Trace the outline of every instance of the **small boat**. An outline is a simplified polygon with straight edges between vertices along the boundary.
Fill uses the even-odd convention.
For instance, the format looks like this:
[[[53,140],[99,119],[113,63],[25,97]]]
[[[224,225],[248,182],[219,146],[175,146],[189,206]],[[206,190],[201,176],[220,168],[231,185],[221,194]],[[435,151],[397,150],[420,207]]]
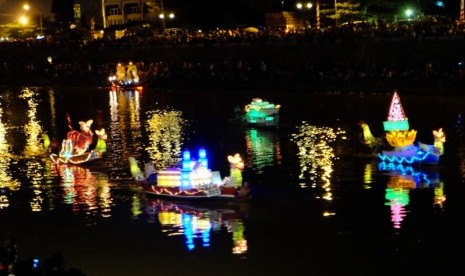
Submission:
[[[144,191],[149,194],[157,196],[179,199],[204,199],[213,197],[234,199],[240,197],[248,197],[248,184],[242,188],[242,176],[239,168],[230,168],[235,173],[229,177],[222,179],[219,171],[211,171],[208,167],[208,160],[206,156],[206,150],[202,147],[198,152],[198,159],[191,158],[190,150],[185,150],[182,155],[181,167],[167,168],[156,172],[151,162],[146,163],[144,167],[144,174],[133,156],[128,158],[131,174],[136,181],[141,184]],[[238,160],[233,158],[235,162]]]
[[[140,91],[143,90],[143,86],[141,83],[138,71],[137,66],[131,62],[126,65],[122,64],[123,63],[118,63],[116,67],[116,73],[109,76],[109,80],[111,84],[112,90],[136,90]]]
[[[106,142],[107,136],[104,129],[94,131],[98,138],[95,148],[89,149],[93,142],[93,134],[91,127],[93,120],[89,120],[85,122],[79,121],[81,131],[72,130],[69,117],[68,116],[68,121],[71,130],[67,134],[67,138],[63,140],[58,154],[54,153],[50,154],[50,157],[53,163],[58,164],[80,164],[96,160],[101,159],[106,151]]]
[[[383,123],[386,132],[385,139],[392,149],[388,150],[383,150],[377,153],[377,155],[382,162],[389,162],[403,164],[430,164],[435,165],[439,163],[440,157],[444,152],[445,135],[442,129],[433,130],[434,144],[424,144],[419,142],[415,144],[415,142],[417,131],[410,128],[407,117],[406,117],[397,91],[394,91],[388,115],[388,120]],[[372,139],[368,139],[366,134],[372,134],[367,129],[369,130],[368,125],[365,124],[364,129],[364,135],[365,141],[369,146]]]
[[[251,103],[247,104],[244,109],[244,113],[241,117],[244,121],[246,123],[250,126],[263,127],[279,127],[279,116],[280,106],[261,99],[262,98],[254,98]]]

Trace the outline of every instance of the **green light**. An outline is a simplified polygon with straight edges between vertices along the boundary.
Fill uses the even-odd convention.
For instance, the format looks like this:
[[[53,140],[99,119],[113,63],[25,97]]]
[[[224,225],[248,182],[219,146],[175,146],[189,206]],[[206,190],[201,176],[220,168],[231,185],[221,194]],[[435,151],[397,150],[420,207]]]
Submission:
[[[387,200],[395,202],[403,206],[405,206],[409,204],[409,192],[408,190],[399,188],[395,189],[387,188],[385,197]],[[387,204],[388,205],[390,205],[389,201]]]
[[[409,17],[413,14],[413,11],[411,9],[407,9],[405,12],[406,16]]]
[[[403,120],[401,121],[384,121],[383,123],[385,132],[386,131],[405,130],[409,130],[409,125],[408,120]]]

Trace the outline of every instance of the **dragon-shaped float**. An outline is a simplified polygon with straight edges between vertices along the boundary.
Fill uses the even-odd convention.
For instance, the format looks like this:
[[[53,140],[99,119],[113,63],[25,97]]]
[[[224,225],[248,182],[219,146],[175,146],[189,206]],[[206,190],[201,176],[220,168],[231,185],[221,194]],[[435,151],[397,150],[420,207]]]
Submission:
[[[410,128],[409,123],[404,111],[397,91],[394,91],[391,102],[388,116],[388,120],[383,123],[384,129],[386,133],[385,138],[388,143],[392,148],[391,150],[383,150],[376,155],[384,162],[388,162],[404,164],[438,164],[441,156],[444,152],[445,135],[442,128],[433,131],[434,139],[434,144],[424,144],[419,142],[415,143],[417,131]],[[362,124],[364,132],[364,139],[366,144],[370,146],[377,144],[376,140],[371,134],[368,125]]]
[[[94,148],[90,150],[90,148],[94,141],[94,135],[91,126],[94,120],[80,121],[80,131],[72,129],[70,120],[68,116],[68,125],[70,129],[67,134],[67,138],[62,141],[60,150],[58,154],[52,153],[50,156],[53,162],[57,164],[80,164],[102,158],[103,155],[106,151],[106,143],[107,135],[104,129],[96,130],[95,133],[98,139]]]

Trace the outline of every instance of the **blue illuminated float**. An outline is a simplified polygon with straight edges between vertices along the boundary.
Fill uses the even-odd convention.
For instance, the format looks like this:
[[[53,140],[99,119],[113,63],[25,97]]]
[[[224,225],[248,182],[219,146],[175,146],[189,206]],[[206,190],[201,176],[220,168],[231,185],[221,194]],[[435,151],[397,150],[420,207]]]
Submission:
[[[242,186],[242,176],[240,172],[234,171],[234,175],[222,179],[220,175],[219,171],[211,171],[209,167],[206,150],[202,147],[198,152],[198,159],[192,158],[190,150],[184,150],[180,167],[167,168],[156,172],[153,166],[150,162],[145,165],[145,175],[140,169],[134,157],[128,157],[131,173],[135,180],[141,183],[143,188],[146,193],[159,196],[182,199],[196,199],[216,197],[236,198],[237,195],[244,196],[245,192],[241,190],[241,194],[239,191]],[[248,189],[246,184],[243,189]]]
[[[251,103],[246,105],[244,109],[245,113],[243,118],[247,124],[251,126],[264,127],[278,127],[279,123],[279,116],[280,106],[263,100],[259,98],[254,98]]]
[[[409,128],[408,118],[407,118],[401,104],[400,99],[396,91],[394,91],[389,111],[388,120],[384,122],[384,129],[386,132],[386,140],[393,149],[391,150],[384,150],[376,154],[382,162],[389,162],[403,164],[438,164],[440,160],[440,156],[443,155],[444,151],[443,143],[445,142],[445,135],[441,129],[433,131],[434,139],[434,144],[430,145],[421,143],[414,144],[416,137],[417,131]],[[368,144],[374,140],[370,135],[368,126],[366,124],[363,126],[365,142]]]
[[[99,159],[101,159],[106,151],[106,143],[107,135],[104,129],[94,131],[98,138],[95,147],[92,149],[90,148],[93,143],[93,134],[91,127],[93,120],[89,120],[85,122],[81,121],[79,122],[81,131],[73,130],[71,126],[71,122],[69,116],[67,117],[70,130],[67,134],[67,137],[62,142],[60,150],[58,154],[54,153],[50,154],[50,157],[53,163],[58,164],[75,164],[73,165],[81,164]],[[48,138],[43,140],[49,140]]]

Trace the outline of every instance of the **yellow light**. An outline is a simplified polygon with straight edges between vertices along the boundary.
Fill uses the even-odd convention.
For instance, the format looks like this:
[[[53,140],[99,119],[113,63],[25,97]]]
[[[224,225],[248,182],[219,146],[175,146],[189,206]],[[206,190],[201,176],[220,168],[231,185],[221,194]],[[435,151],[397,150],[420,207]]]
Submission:
[[[22,15],[19,19],[20,24],[25,25],[28,23],[28,19],[27,17],[23,15],[23,17]]]
[[[28,5],[27,3],[23,5],[23,10],[27,11],[31,10],[30,9],[29,3]]]

